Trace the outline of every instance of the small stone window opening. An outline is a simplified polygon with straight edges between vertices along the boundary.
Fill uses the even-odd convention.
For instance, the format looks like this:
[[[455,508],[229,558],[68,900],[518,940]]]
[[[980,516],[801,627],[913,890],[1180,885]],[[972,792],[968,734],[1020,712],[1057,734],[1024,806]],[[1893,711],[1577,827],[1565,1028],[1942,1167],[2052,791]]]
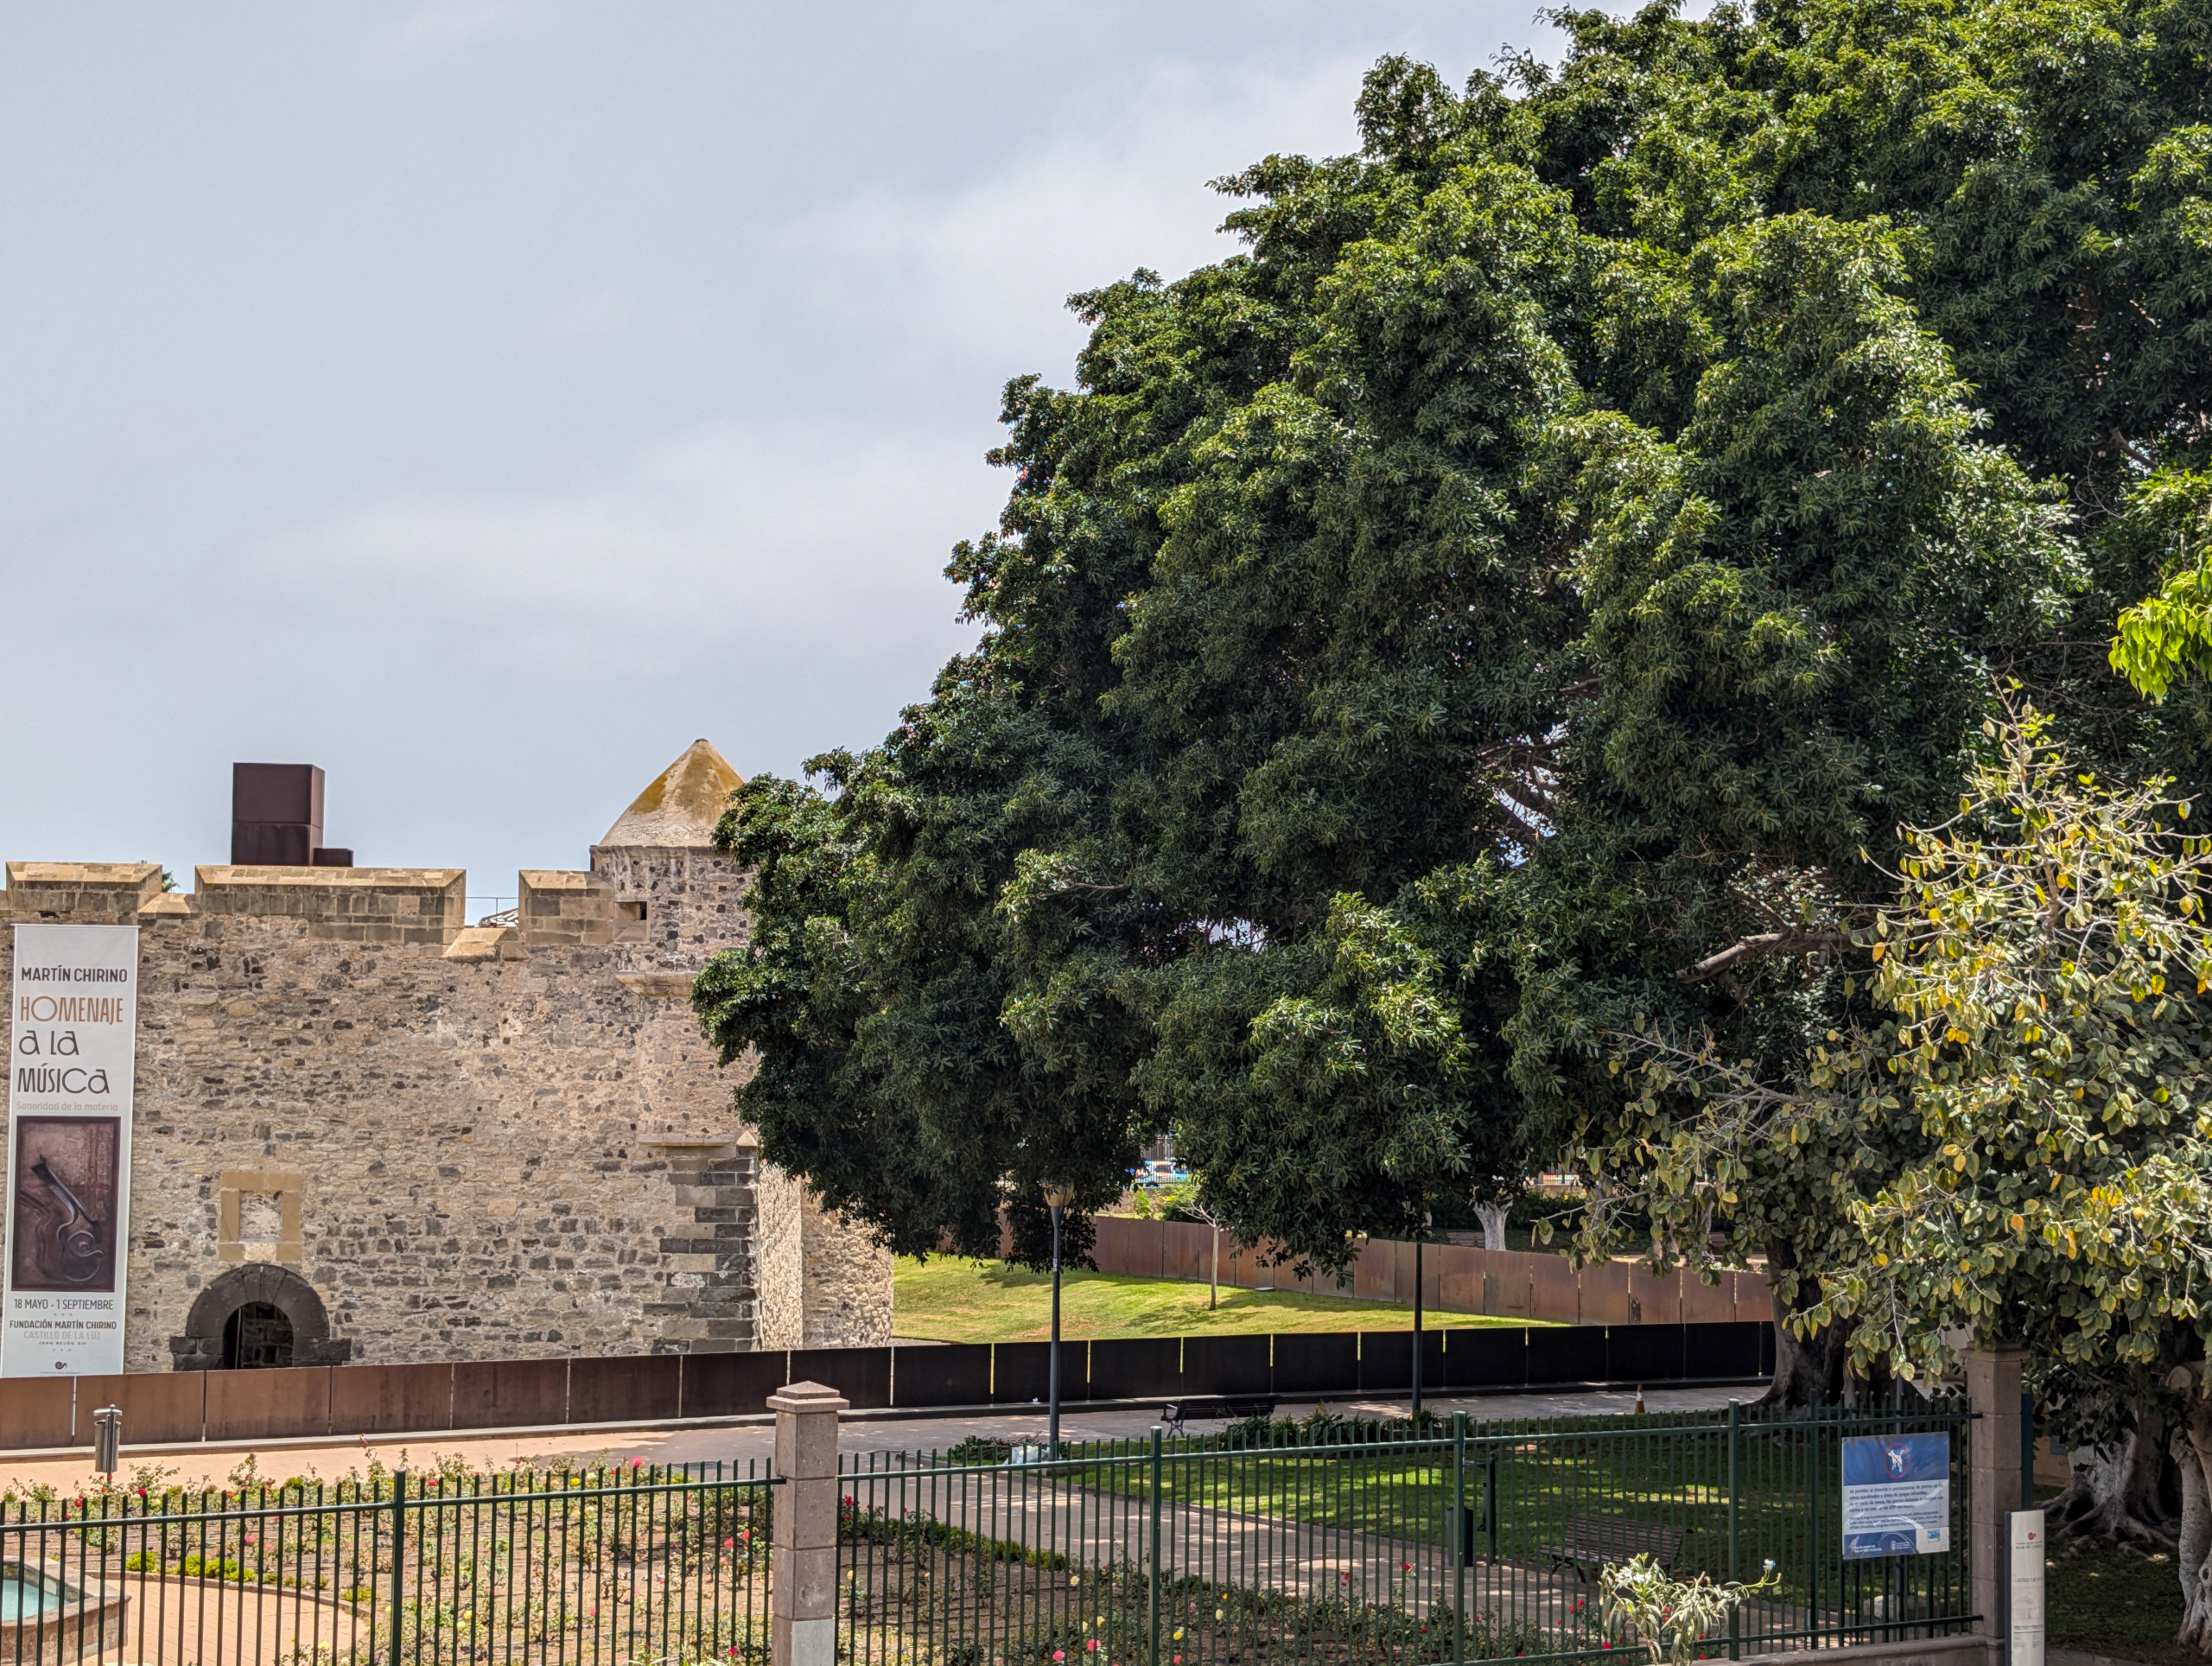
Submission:
[[[272,1303],[255,1301],[242,1305],[225,1323],[222,1369],[230,1370],[289,1367],[293,1363],[294,1333],[290,1320]]]
[[[303,1260],[301,1208],[303,1179],[297,1173],[264,1171],[226,1171],[221,1174],[218,1204],[218,1257],[223,1262],[272,1262],[298,1263]]]
[[[622,901],[618,905],[623,915],[630,920],[642,922],[648,919],[649,905],[645,900]]]
[[[244,1192],[239,1197],[238,1242],[245,1245],[274,1247],[283,1239],[281,1204],[278,1194],[265,1192]]]

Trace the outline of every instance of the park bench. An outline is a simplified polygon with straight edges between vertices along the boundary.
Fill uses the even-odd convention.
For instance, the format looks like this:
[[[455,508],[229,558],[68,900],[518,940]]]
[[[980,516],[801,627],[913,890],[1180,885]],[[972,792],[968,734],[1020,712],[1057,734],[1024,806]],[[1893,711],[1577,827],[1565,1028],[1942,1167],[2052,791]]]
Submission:
[[[1573,1565],[1579,1579],[1587,1581],[1597,1569],[1607,1564],[1624,1562],[1641,1553],[1648,1553],[1661,1569],[1669,1570],[1681,1552],[1685,1536],[1685,1529],[1612,1517],[1585,1514],[1573,1517],[1561,1542],[1539,1548],[1554,1566]]]
[[[1233,1421],[1253,1417],[1272,1417],[1275,1408],[1274,1398],[1263,1396],[1195,1396],[1168,1402],[1160,1408],[1163,1425],[1166,1433],[1180,1436],[1185,1421]]]

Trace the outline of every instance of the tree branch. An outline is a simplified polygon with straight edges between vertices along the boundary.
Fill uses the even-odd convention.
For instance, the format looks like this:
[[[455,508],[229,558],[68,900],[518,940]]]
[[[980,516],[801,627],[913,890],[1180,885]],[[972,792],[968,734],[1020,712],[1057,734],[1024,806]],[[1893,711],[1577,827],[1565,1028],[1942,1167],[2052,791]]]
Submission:
[[[1675,975],[1685,982],[1701,982],[1742,962],[1778,956],[1832,951],[1849,946],[1850,935],[1839,932],[1808,932],[1791,930],[1753,935],[1744,938]]]

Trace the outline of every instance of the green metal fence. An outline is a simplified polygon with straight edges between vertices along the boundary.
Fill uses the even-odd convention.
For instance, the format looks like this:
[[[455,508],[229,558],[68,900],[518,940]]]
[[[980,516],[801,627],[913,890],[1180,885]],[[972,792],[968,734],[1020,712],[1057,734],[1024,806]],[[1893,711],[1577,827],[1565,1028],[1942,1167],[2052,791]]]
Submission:
[[[949,1453],[852,1459],[842,1476],[839,1656],[861,1666],[944,1661],[952,1666],[1214,1666],[1261,1661],[1432,1663],[1516,1656],[1538,1661],[1614,1659],[1601,1634],[1595,1578],[1600,1563],[1648,1548],[1681,1574],[1755,1580],[1771,1558],[1781,1582],[1749,1602],[1707,1649],[1714,1657],[1963,1631],[1973,1622],[1967,1578],[1967,1412],[1938,1402],[1915,1408],[1752,1415],[1750,1411],[1436,1425],[1402,1436],[1372,1424],[1308,1428],[1248,1423],[1216,1437],[1065,1446],[1058,1463],[973,1440]],[[1842,1439],[1938,1430],[1952,1434],[1952,1548],[1941,1554],[1847,1561],[1840,1539]]]
[[[708,1659],[754,1666],[768,1658],[768,1559],[773,1480],[747,1466],[646,1467],[381,1473],[333,1483],[306,1480],[189,1493],[160,1485],[118,1486],[82,1497],[42,1497],[0,1505],[0,1665],[110,1656],[152,1666],[338,1666],[338,1663],[620,1662]]]

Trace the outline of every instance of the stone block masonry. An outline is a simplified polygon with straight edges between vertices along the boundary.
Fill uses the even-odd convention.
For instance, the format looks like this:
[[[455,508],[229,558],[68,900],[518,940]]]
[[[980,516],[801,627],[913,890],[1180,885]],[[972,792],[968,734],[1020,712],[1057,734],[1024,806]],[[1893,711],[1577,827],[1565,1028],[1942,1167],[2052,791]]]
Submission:
[[[619,821],[584,874],[527,873],[516,925],[468,925],[460,870],[202,867],[192,896],[162,893],[159,868],[142,864],[10,863],[10,919],[138,924],[141,977],[125,1348],[130,1370],[220,1365],[226,1326],[249,1300],[280,1309],[308,1358],[366,1363],[744,1349],[760,1345],[883,1343],[890,1335],[890,1262],[860,1231],[812,1206],[799,1186],[760,1164],[755,1137],[731,1105],[738,1072],[720,1071],[688,1005],[689,980],[712,954],[744,943],[744,874],[710,848],[711,816],[672,817],[668,775],[690,771],[693,798],[727,798],[703,741],[663,776],[649,845],[627,841]],[[0,932],[0,977],[9,975],[13,934]]]

